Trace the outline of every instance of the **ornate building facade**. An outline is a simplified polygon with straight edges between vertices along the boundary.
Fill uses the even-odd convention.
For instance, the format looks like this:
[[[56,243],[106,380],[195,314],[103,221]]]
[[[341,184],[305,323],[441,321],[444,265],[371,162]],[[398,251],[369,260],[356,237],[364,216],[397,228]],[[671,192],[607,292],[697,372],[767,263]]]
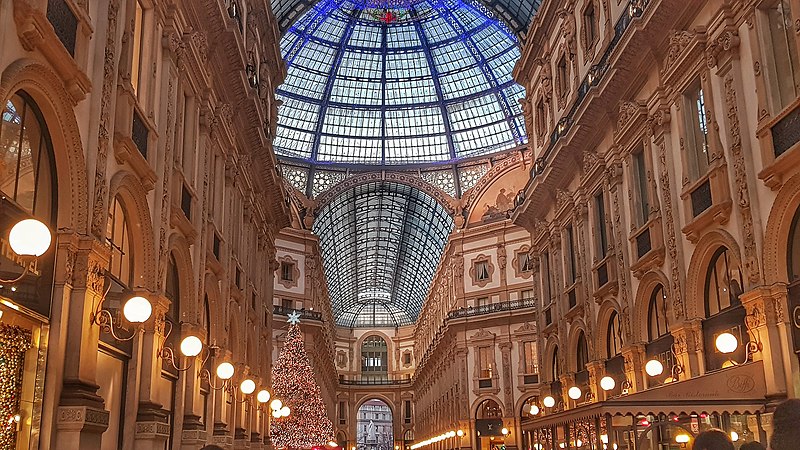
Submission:
[[[542,378],[541,393],[523,424],[526,448],[580,447],[579,442],[627,448],[654,448],[686,442],[706,427],[721,427],[738,441],[765,441],[772,431],[770,412],[780,400],[798,396],[797,330],[793,322],[797,211],[796,165],[797,137],[787,129],[798,111],[796,2],[583,1],[544,3],[532,24],[523,56],[515,69],[515,78],[526,87],[525,111],[535,163],[514,221],[532,232],[532,258],[537,268],[534,283],[538,298]]]
[[[289,211],[271,147],[276,111],[274,88],[286,74],[277,45],[277,26],[269,5],[262,1],[62,1],[16,0],[0,4],[0,96],[2,100],[3,218],[4,234],[18,219],[32,217],[47,225],[53,238],[48,250],[34,261],[16,258],[4,236],[0,311],[4,358],[17,364],[3,375],[3,448],[101,449],[136,448],[198,449],[208,443],[251,448],[264,446],[269,416],[236,389],[240,381],[251,378],[260,386],[269,386],[273,273],[262,264],[276,259],[275,237],[289,222]],[[232,363],[234,378],[224,381],[213,371],[222,362]],[[181,356],[182,340],[191,335],[189,357]]]

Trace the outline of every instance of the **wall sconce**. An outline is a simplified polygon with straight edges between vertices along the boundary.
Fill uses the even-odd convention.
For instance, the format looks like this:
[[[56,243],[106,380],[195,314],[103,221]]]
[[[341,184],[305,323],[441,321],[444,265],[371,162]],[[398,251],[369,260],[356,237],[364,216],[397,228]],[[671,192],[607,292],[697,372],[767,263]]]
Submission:
[[[511,431],[508,428],[504,427],[501,429],[501,433],[503,436],[507,436],[510,435]]]
[[[189,369],[194,361],[190,359],[189,363],[184,367],[179,367],[177,364],[174,350],[166,345],[167,340],[173,330],[173,326],[170,321],[166,321],[169,328],[164,338],[164,343],[159,354],[161,358],[170,363],[176,371],[183,372]],[[202,341],[197,337],[193,335],[189,335],[182,340],[179,347],[181,354],[187,358],[193,358],[197,356],[203,351],[204,347]],[[208,353],[203,362],[210,356],[210,350],[206,347]]]
[[[674,344],[669,350],[675,362],[670,368],[670,376],[665,381],[665,383],[671,383],[679,380],[680,376],[684,371],[683,367],[677,362],[677,355],[674,349]],[[655,377],[661,375],[664,371],[664,366],[662,362],[656,359],[650,359],[645,366],[645,372],[651,377]]]
[[[629,7],[629,16],[632,18],[638,17],[642,15],[644,6],[642,0],[632,0]]]
[[[254,56],[252,52],[248,52],[248,62],[245,68],[246,75],[249,86],[254,89],[258,87],[259,82],[258,75],[254,61]]]
[[[616,386],[616,382],[613,377],[608,376],[604,376],[600,381],[600,388],[607,392],[613,390]]]
[[[123,306],[122,311],[123,317],[129,322],[137,325],[137,330],[132,332],[131,336],[125,337],[118,335],[114,328],[114,315],[108,309],[103,309],[103,305],[112,286],[109,286],[98,303],[91,317],[90,322],[99,326],[102,331],[111,334],[117,341],[128,341],[134,338],[141,329],[141,324],[145,322],[151,317],[153,311],[151,302],[142,296],[133,296],[128,299]]]
[[[582,390],[578,387],[577,386],[573,386],[568,389],[568,395],[571,399],[576,401],[580,399],[583,395],[583,394]]]
[[[233,387],[230,381],[235,372],[234,366],[228,362],[222,362],[217,367],[215,371],[216,375],[223,382],[219,385],[216,385],[212,382],[210,373],[208,369],[203,369],[198,375],[200,379],[206,381],[211,389],[218,390],[224,390],[232,394],[233,392]],[[215,346],[210,346],[210,351],[214,351],[219,348]]]
[[[715,347],[720,353],[727,354],[731,354],[739,348],[739,343],[737,338],[731,332],[724,332],[717,336],[715,340]],[[724,368],[747,363],[755,353],[762,350],[762,344],[758,341],[752,338],[746,345],[745,361],[738,362],[730,358],[723,365]],[[746,319],[746,324],[747,332],[755,338],[755,333],[753,333],[750,325],[748,322],[749,315]]]
[[[548,408],[552,408],[555,406],[556,402],[553,396],[546,396],[543,400],[543,405]]]
[[[18,282],[28,274],[30,265],[35,261],[49,249],[52,239],[51,233],[48,227],[40,221],[35,219],[25,219],[16,223],[11,229],[9,233],[8,240],[9,245],[14,253],[19,256],[22,265],[24,270],[17,278],[9,280],[0,279],[0,282],[11,284]]]
[[[604,67],[600,64],[596,64],[591,66],[587,75],[587,80],[589,85],[593,86],[597,84],[602,77],[604,71]]]
[[[463,437],[465,434],[464,430],[459,429],[459,430],[456,431],[456,435],[459,437]]]
[[[239,13],[238,7],[237,3],[233,0],[230,0],[229,7],[228,5],[227,12],[230,18],[234,19],[238,19]]]

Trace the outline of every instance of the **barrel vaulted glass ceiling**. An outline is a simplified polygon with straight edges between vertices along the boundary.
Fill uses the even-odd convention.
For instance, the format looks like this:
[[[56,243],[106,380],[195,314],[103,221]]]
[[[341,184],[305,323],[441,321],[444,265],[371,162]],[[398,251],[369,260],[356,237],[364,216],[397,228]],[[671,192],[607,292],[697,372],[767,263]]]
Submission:
[[[286,30],[281,42],[282,52],[288,66],[288,76],[276,93],[283,103],[279,109],[278,130],[274,145],[276,153],[289,163],[319,165],[367,165],[442,164],[519,147],[527,141],[519,101],[525,90],[511,79],[511,72],[520,55],[516,34],[476,0],[402,0],[399,7],[375,8],[374,3],[386,0],[320,0]],[[530,5],[530,15],[539,6],[537,1]]]
[[[319,237],[323,261],[333,312],[337,325],[348,327],[393,327],[413,324],[417,318],[439,262],[445,245],[453,226],[453,220],[442,206],[426,193],[406,185],[381,181],[356,186],[345,191],[324,207],[316,219],[313,230]]]

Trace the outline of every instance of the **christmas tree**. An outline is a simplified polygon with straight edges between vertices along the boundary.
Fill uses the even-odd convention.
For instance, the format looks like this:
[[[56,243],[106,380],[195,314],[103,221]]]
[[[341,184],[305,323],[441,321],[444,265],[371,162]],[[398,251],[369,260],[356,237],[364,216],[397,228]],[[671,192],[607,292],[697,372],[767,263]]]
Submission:
[[[309,359],[304,348],[303,338],[298,325],[299,314],[294,313],[290,316],[288,333],[278,360],[272,370],[272,383],[275,396],[291,409],[289,417],[272,418],[271,437],[274,448],[309,449],[315,446],[323,446],[334,439],[333,426],[326,413],[326,409],[321,397],[321,391],[315,380]]]

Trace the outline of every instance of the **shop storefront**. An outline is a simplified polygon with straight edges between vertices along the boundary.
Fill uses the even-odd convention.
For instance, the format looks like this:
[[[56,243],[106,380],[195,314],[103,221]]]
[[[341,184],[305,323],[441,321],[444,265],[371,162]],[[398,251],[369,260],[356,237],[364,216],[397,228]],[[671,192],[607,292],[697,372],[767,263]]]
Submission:
[[[42,402],[50,316],[52,306],[54,251],[47,236],[26,236],[32,245],[48,250],[39,257],[23,257],[14,252],[19,249],[19,239],[9,237],[9,232],[20,221],[35,218],[52,230],[55,216],[54,176],[51,142],[45,123],[37,106],[25,92],[20,91],[4,102],[0,124],[0,231],[0,448],[9,449],[38,448],[39,427],[41,422]]]
[[[564,411],[552,413],[546,411],[522,423],[524,450],[554,450],[569,449],[592,450],[667,450],[690,449],[695,436],[709,428],[720,428],[730,435],[738,447],[745,442],[758,441],[765,444],[769,429],[762,417],[766,404],[763,362],[759,361],[726,369],[688,380],[671,383],[641,392],[620,396],[601,402],[588,404]]]

